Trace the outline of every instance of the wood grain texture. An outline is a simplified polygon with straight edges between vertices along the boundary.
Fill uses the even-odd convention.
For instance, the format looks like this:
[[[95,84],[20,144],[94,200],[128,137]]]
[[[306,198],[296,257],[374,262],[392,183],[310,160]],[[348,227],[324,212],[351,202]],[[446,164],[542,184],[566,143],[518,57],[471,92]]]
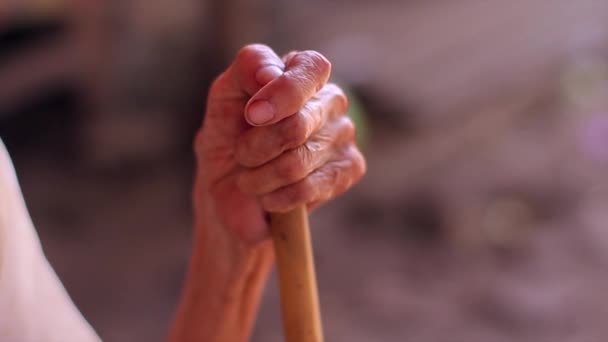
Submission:
[[[323,340],[315,271],[307,212],[306,207],[300,207],[288,213],[271,215],[271,229],[273,237],[277,262],[278,274],[281,296],[281,303],[285,342],[322,342]]]

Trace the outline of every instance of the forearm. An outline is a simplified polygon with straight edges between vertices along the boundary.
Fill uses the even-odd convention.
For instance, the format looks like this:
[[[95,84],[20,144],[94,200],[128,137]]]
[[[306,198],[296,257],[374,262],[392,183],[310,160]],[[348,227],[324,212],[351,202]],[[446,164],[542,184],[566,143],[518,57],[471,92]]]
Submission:
[[[271,241],[263,242],[254,246],[244,244],[226,234],[213,220],[197,223],[192,260],[188,273],[184,290],[171,331],[169,340],[173,342],[242,342],[247,341],[250,335],[257,311],[258,305],[274,259]]]

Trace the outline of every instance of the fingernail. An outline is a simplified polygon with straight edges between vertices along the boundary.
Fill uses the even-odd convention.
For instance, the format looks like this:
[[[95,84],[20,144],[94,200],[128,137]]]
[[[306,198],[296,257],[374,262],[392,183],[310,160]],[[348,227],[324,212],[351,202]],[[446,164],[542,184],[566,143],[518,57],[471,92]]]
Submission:
[[[275,110],[273,105],[267,101],[263,100],[259,100],[250,104],[248,109],[247,116],[246,116],[249,123],[253,125],[261,125],[266,123],[270,121],[274,118],[275,114]]]
[[[275,79],[281,75],[283,74],[283,70],[281,69],[277,66],[273,65],[269,65],[262,68],[258,70],[256,74],[256,79],[259,84],[264,85]]]

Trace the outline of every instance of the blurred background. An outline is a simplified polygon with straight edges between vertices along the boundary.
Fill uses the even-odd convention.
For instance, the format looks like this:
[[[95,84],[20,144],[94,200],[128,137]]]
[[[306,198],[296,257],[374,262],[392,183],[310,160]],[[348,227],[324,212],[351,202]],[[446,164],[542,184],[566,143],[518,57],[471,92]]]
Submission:
[[[353,94],[353,115],[357,115],[370,174],[355,190],[312,215],[321,300],[327,341],[383,341],[603,341],[607,340],[608,288],[608,0],[463,0],[453,1],[393,0],[364,1],[224,0],[115,0],[111,1],[5,0],[0,2],[0,134],[13,157],[29,208],[48,256],[79,308],[106,341],[162,341],[177,300],[188,258],[191,227],[190,197],[193,169],[191,138],[201,122],[207,88],[215,75],[228,65],[241,44],[263,41],[284,53],[292,49],[318,49],[334,62],[334,78]],[[282,341],[277,290],[273,278],[266,293],[253,341]]]

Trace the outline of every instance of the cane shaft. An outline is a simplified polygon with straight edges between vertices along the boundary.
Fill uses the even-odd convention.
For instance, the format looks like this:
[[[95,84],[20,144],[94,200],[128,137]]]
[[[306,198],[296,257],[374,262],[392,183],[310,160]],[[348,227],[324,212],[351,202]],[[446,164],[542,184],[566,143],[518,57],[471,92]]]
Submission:
[[[317,287],[307,211],[305,207],[300,207],[292,211],[284,214],[271,214],[271,228],[277,262],[278,275],[281,295],[281,302],[283,326],[286,342],[323,342]]]

